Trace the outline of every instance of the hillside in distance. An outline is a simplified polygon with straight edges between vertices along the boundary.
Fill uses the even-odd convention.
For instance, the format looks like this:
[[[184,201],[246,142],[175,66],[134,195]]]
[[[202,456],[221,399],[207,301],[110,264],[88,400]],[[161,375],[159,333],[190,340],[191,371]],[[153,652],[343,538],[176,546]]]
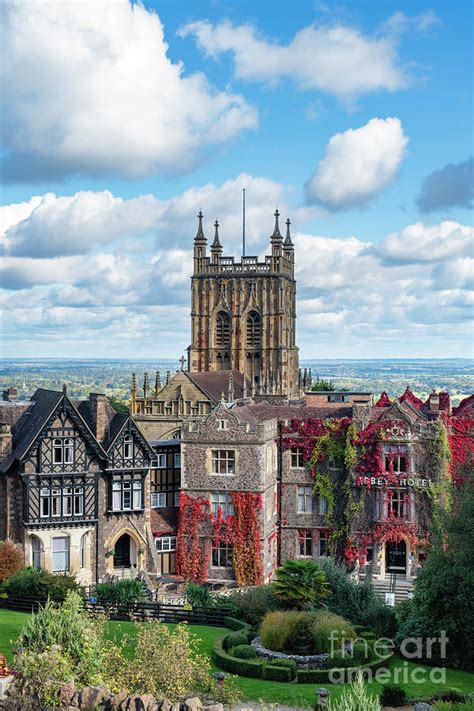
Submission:
[[[137,373],[137,383],[140,392],[145,371],[149,372],[150,386],[154,387],[156,370],[160,370],[163,383],[167,370],[172,374],[181,367],[178,360],[159,360],[47,359],[0,359],[0,386],[2,390],[12,386],[18,388],[20,399],[26,399],[39,387],[60,390],[65,383],[72,397],[86,397],[89,392],[104,392],[111,396],[123,399],[129,399],[132,372]],[[454,405],[474,391],[474,374],[473,361],[469,359],[446,359],[320,360],[301,360],[301,368],[311,368],[313,376],[333,381],[334,387],[371,392],[377,395],[384,389],[392,396],[400,395],[408,384],[419,397],[425,398],[433,389],[450,391]]]

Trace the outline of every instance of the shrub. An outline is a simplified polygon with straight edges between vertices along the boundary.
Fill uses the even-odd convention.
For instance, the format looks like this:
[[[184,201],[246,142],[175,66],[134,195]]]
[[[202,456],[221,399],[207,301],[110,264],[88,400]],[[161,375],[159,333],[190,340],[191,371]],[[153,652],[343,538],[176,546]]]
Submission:
[[[234,648],[238,646],[247,645],[248,637],[246,631],[242,630],[243,631],[237,631],[230,634],[226,636],[225,645],[226,649]]]
[[[189,582],[186,588],[185,595],[186,601],[194,607],[211,607],[215,605],[215,598],[213,598],[208,588],[202,585],[196,584],[198,583]]]
[[[341,616],[325,611],[320,611],[314,614],[312,629],[312,634],[314,646],[316,653],[326,653],[331,651],[331,634],[334,641],[341,645],[343,641],[351,639],[356,636],[355,631],[350,623]]]
[[[474,701],[467,701],[460,703],[455,703],[440,701],[434,702],[434,707],[435,711],[474,711]]]
[[[7,540],[8,541],[0,541],[0,583],[6,579],[20,571],[24,564],[24,555],[22,549],[11,541]]]
[[[373,696],[368,692],[366,684],[364,682],[363,675],[359,674],[357,678],[351,685],[349,689],[345,689],[337,702],[330,700],[329,705],[329,711],[381,711],[381,705],[377,698]]]
[[[286,560],[282,567],[275,571],[276,580],[273,585],[275,594],[278,598],[289,604],[299,608],[304,609],[311,605],[316,606],[320,604],[321,600],[329,594],[329,585],[325,574],[315,562],[310,560]]]
[[[278,666],[287,668],[292,671],[292,678],[295,677],[298,670],[298,667],[295,661],[291,659],[283,659],[285,658],[280,659],[275,659],[270,663],[274,666]]]
[[[225,651],[224,645],[226,638],[218,637],[213,641],[213,657],[217,666],[230,673],[253,678],[261,678],[263,665],[262,661],[258,660],[243,660],[232,656]]]
[[[263,666],[262,673],[262,678],[266,680],[278,681],[285,682],[290,682],[294,676],[291,669],[283,667],[281,665],[267,664]]]
[[[139,578],[135,577],[118,581],[114,583],[98,583],[96,586],[96,598],[99,603],[129,604],[145,600],[147,596],[147,588],[144,582]]]
[[[210,685],[210,661],[198,652],[199,642],[184,624],[178,624],[174,629],[157,621],[150,621],[137,626],[137,635],[133,667],[134,671],[134,691],[141,694],[148,693],[158,697],[165,697],[174,702],[191,692],[209,691]]]
[[[383,688],[380,697],[380,701],[381,705],[386,706],[390,706],[394,707],[403,706],[407,699],[407,695],[404,689],[400,686],[393,684],[386,684]]]
[[[82,598],[75,592],[69,592],[62,606],[50,602],[30,617],[14,646],[15,666],[27,680],[34,694],[49,708],[54,702],[60,684],[66,681],[73,681],[78,684],[85,685],[104,682],[103,666],[104,660],[102,644],[106,620],[98,617],[92,619],[83,610]]]
[[[259,632],[263,646],[274,651],[281,651],[289,647],[289,642],[297,630],[298,624],[303,614],[296,611],[280,611],[278,612],[270,612],[264,618]]]
[[[257,657],[257,653],[255,649],[250,645],[245,644],[241,644],[233,648],[232,652],[234,657],[242,659],[254,659]]]
[[[281,609],[281,604],[275,595],[271,585],[264,585],[252,588],[243,593],[234,593],[226,598],[226,606],[228,602],[235,610],[235,615],[254,627],[258,627],[267,613]]]
[[[325,602],[327,608],[332,612],[343,616],[348,619],[351,623],[374,629],[377,636],[394,637],[397,626],[394,608],[387,606],[378,596],[372,584],[368,580],[361,583],[352,580],[349,576],[345,567],[336,563],[330,558],[320,560],[320,567],[328,578],[331,594]]]
[[[26,567],[7,579],[4,583],[3,589],[10,597],[17,597],[48,598],[53,601],[62,602],[70,591],[79,591],[80,588],[74,577],[70,575],[61,575],[48,573],[47,571],[38,569],[31,567]]]

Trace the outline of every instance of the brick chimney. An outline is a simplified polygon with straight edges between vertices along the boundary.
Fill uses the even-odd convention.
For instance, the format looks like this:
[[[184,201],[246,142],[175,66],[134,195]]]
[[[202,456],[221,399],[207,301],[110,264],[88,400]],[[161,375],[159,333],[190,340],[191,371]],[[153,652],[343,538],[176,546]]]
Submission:
[[[89,398],[93,422],[93,430],[96,437],[100,442],[103,442],[106,436],[107,424],[108,426],[106,411],[107,400],[105,394],[90,393]]]
[[[16,401],[18,398],[18,393],[17,389],[13,387],[9,387],[8,389],[3,391],[2,395],[4,401],[10,401],[8,402]]]
[[[440,405],[440,400],[439,393],[438,393],[434,390],[433,390],[429,397],[429,405],[430,411],[439,411]]]
[[[4,423],[0,423],[0,459],[4,458],[11,454],[12,450],[12,437],[11,428],[10,424]]]

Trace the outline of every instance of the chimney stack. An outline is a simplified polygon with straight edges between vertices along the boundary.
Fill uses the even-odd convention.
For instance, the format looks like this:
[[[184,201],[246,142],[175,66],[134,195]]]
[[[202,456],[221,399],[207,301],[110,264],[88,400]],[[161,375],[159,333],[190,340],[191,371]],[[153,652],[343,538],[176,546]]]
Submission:
[[[105,394],[90,393],[89,398],[93,421],[94,428],[93,430],[96,437],[99,442],[103,442],[106,437],[107,424],[106,407],[107,403]]]
[[[12,437],[11,428],[10,424],[4,423],[0,423],[0,457],[3,458],[11,454],[12,450]]]

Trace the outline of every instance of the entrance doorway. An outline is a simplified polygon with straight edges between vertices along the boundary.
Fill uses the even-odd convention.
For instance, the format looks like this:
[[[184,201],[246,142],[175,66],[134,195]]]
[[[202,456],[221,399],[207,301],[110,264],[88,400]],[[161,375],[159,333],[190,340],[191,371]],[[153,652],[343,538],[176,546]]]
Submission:
[[[136,565],[136,546],[135,541],[131,538],[129,534],[125,533],[116,541],[114,549],[114,568],[129,568],[133,565]]]
[[[407,567],[406,560],[406,554],[407,550],[405,541],[401,540],[399,543],[389,542],[386,543],[385,557],[386,563],[386,573],[406,574]]]

